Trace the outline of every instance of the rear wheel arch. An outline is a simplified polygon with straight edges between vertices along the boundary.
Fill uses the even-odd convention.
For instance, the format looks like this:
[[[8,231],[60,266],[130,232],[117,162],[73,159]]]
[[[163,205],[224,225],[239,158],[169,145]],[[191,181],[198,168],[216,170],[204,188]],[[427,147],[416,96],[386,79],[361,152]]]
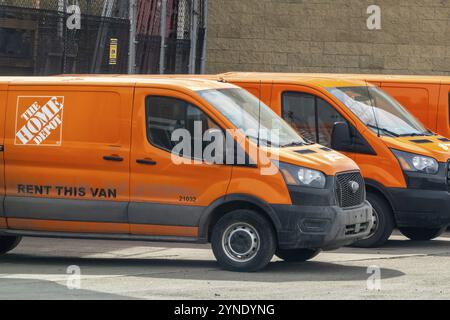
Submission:
[[[22,237],[18,236],[0,236],[0,256],[5,254],[15,249],[20,243],[22,239]]]
[[[258,198],[248,195],[229,195],[219,199],[209,206],[205,213],[201,216],[199,230],[200,238],[210,241],[213,229],[217,222],[225,215],[236,210],[243,209],[254,211],[260,214],[270,222],[276,234],[281,228],[281,223],[277,216],[268,203]]]

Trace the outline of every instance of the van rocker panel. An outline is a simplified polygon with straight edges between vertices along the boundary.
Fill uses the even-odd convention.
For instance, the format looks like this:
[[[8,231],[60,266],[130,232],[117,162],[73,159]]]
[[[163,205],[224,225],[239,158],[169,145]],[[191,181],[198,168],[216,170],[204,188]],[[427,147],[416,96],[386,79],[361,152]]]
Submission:
[[[89,200],[60,199],[23,197],[15,197],[7,196],[5,199],[5,210],[7,218],[35,219],[48,220],[71,221],[100,222],[123,223],[128,223],[127,210],[128,203],[124,202]]]
[[[197,206],[175,205],[169,205],[152,203],[136,202],[131,202],[128,209],[128,218],[130,224],[168,225],[175,226],[198,227],[200,219],[206,207]]]
[[[98,222],[139,224],[152,225],[169,225],[178,226],[197,227],[204,208],[197,206],[167,205],[151,203],[123,202],[88,200],[54,199],[46,198],[19,197],[6,197],[5,203],[6,213],[6,217],[12,218],[48,220],[71,221]],[[2,212],[0,209],[0,217]]]

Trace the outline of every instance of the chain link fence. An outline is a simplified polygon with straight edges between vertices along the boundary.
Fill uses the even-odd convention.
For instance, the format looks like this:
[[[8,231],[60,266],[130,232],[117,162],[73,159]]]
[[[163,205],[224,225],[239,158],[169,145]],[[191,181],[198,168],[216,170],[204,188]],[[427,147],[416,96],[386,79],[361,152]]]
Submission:
[[[101,17],[103,10],[102,1],[80,1],[68,2],[53,0],[30,1],[24,0],[17,1],[7,0],[0,0],[0,75],[49,75],[67,73],[123,73],[127,71],[129,31],[129,20],[118,17]],[[81,6],[80,29],[67,27],[67,21],[73,15],[67,13],[66,9],[71,3]],[[114,41],[118,42],[117,58],[111,64],[110,57],[110,44]],[[126,16],[128,12],[120,13]]]
[[[190,58],[192,42],[192,19],[194,14],[199,15],[203,12],[194,12],[193,4],[194,0],[166,0],[165,30],[161,30],[162,0],[141,0],[139,3],[137,22],[138,43],[137,52],[137,72],[142,74],[157,73],[161,70],[166,74],[185,73],[189,73]],[[164,50],[164,59],[161,61],[161,50]],[[164,32],[165,39],[164,44],[162,44],[162,38]],[[161,63],[165,64],[161,69]],[[203,46],[203,41],[199,44]],[[198,24],[195,28],[199,28]]]
[[[128,69],[128,54],[130,39],[129,0],[0,0],[0,75],[49,75],[67,73],[126,73]],[[201,72],[203,47],[205,39],[205,20],[204,0],[137,0],[136,21],[136,61],[135,72],[143,74]],[[73,4],[79,7],[81,16],[79,28],[68,28],[68,22],[74,14],[68,10]],[[163,4],[166,15],[162,16]]]
[[[63,11],[64,6],[77,5],[80,7],[82,13],[86,15],[102,16],[105,8],[105,3],[107,6],[110,1],[98,0],[28,0],[0,0],[0,6],[6,6],[20,8]],[[112,1],[113,4],[110,17],[127,19],[129,15],[128,14],[129,4],[127,0]]]

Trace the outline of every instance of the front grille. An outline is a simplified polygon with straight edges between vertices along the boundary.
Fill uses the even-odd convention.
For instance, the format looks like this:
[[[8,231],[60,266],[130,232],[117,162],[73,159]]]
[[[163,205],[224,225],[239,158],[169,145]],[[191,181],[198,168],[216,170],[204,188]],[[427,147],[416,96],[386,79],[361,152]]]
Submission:
[[[363,233],[367,231],[369,227],[369,222],[361,224],[347,225],[346,228],[345,234],[346,236],[357,235]]]
[[[339,206],[343,208],[347,208],[357,206],[363,203],[365,199],[365,183],[363,178],[360,172],[351,172],[337,175],[336,188],[336,193]]]

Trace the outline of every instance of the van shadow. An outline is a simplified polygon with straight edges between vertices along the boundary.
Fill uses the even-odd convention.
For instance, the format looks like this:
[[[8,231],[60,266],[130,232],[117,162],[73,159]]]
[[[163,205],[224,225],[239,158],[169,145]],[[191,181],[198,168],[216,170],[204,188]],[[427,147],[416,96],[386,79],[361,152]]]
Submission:
[[[116,259],[102,258],[56,257],[34,256],[19,254],[11,254],[0,258],[0,266],[2,265],[3,273],[8,273],[8,269],[15,273],[33,274],[34,270],[37,275],[48,274],[63,274],[69,265],[76,265],[80,267],[83,275],[96,276],[116,276],[120,275],[174,280],[178,279],[189,280],[214,281],[236,281],[270,283],[300,281],[358,281],[365,280],[369,277],[366,267],[311,261],[304,263],[287,263],[280,261],[273,261],[265,270],[255,273],[236,273],[222,270],[214,260],[179,260],[155,258],[141,259]],[[382,269],[382,274],[384,279],[400,277],[405,274],[397,269]]]
[[[414,255],[435,255],[450,256],[450,241],[439,240],[423,241],[399,240],[389,240],[386,244],[381,247],[377,248],[359,248],[347,247],[339,249],[338,253],[353,254],[386,254],[405,255],[409,254]]]
[[[69,289],[65,286],[52,281],[31,279],[32,280],[11,278],[0,278],[0,300],[62,300],[60,299],[68,300],[125,300],[130,298],[125,296],[82,289],[72,290]]]

